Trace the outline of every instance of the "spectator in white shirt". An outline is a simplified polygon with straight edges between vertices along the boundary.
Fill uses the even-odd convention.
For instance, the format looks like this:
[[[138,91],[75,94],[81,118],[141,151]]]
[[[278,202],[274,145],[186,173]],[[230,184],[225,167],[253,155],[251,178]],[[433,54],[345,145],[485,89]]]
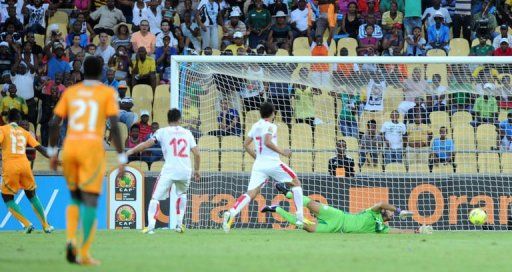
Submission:
[[[395,110],[390,113],[391,121],[387,121],[382,125],[381,132],[384,138],[384,145],[385,149],[384,154],[384,160],[385,164],[394,163],[401,163],[403,158],[403,152],[404,140],[406,140],[406,125],[398,121],[399,115],[398,111]]]
[[[160,47],[164,46],[163,38],[166,36],[170,36],[170,47],[178,48],[178,41],[170,30],[171,28],[171,24],[168,20],[163,20],[160,25],[161,31],[161,32],[156,35],[156,47]]]
[[[48,3],[43,4],[42,0],[35,0],[33,6],[32,4],[26,5],[26,12],[29,16],[29,21],[27,31],[33,32],[39,34],[45,34],[46,26],[46,13],[49,7]]]
[[[221,16],[220,5],[214,0],[202,0],[198,6],[196,16],[196,21],[199,25],[201,30],[202,42],[202,48],[210,47],[213,49],[219,49],[218,29],[218,25],[221,20]]]
[[[502,37],[503,38],[507,38],[509,42],[509,46],[512,45],[512,35],[510,35],[508,34],[508,30],[509,28],[507,24],[504,24],[500,26],[500,34],[495,37],[493,41],[493,46],[496,50],[497,49],[500,47]]]
[[[290,22],[294,39],[298,37],[310,37],[310,29],[308,25],[308,17],[309,11],[306,5],[306,0],[299,0],[297,8],[293,10],[290,14]]]
[[[34,83],[36,67],[29,62],[27,64],[24,60],[23,61],[18,53],[18,57],[11,69],[11,82],[16,85],[17,89],[17,95],[25,100],[27,104],[28,110],[28,121],[36,125],[37,121],[38,107],[37,102],[34,98]]]
[[[199,27],[197,23],[192,21],[192,15],[189,11],[185,11],[184,16],[184,21],[181,25],[181,30],[183,34],[183,35],[186,39],[185,46],[186,48],[192,48],[193,47],[196,51],[201,49],[201,43],[199,40],[200,35],[200,31]],[[192,43],[192,47],[190,45]]]
[[[433,6],[426,9],[425,10],[423,14],[422,18],[424,25],[426,21],[426,28],[428,28],[433,25],[435,24],[434,15],[438,12],[442,13],[442,14],[444,18],[444,24],[448,25],[449,27],[452,22],[452,20],[449,12],[447,9],[440,6],[440,0],[433,0]]]
[[[95,52],[96,56],[100,56],[103,58],[104,62],[104,66],[107,67],[110,59],[116,52],[114,48],[109,44],[109,37],[107,33],[103,32],[102,31],[99,35],[99,44],[98,44]]]
[[[369,25],[373,25],[374,29],[374,31],[372,35],[372,37],[380,40],[383,36],[382,28],[378,25],[376,23],[376,19],[374,15],[372,14],[368,14],[367,17],[367,22],[366,24],[362,24],[359,28],[359,36],[358,34],[359,39],[363,39],[367,36],[366,33],[366,26]]]

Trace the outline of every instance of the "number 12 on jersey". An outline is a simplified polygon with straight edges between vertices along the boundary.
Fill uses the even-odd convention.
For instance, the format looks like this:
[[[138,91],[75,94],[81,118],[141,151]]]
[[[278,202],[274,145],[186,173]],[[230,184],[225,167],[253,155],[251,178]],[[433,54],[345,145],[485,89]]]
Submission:
[[[187,158],[188,156],[188,154],[186,154],[186,151],[188,144],[186,140],[187,139],[179,138],[173,138],[170,142],[171,147],[172,145],[173,151],[173,156],[183,158]]]

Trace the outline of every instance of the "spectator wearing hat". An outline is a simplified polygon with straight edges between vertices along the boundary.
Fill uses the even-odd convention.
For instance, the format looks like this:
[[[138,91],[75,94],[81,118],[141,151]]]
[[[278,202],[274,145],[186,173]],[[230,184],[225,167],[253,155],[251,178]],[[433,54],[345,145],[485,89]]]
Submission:
[[[490,124],[496,124],[498,113],[498,106],[496,98],[492,94],[495,89],[495,85],[491,83],[485,83],[483,87],[483,93],[485,94],[479,96],[475,101],[473,108],[475,119],[472,123],[473,126],[476,127],[481,124],[487,123]]]
[[[442,12],[437,12],[434,16],[435,24],[430,26],[427,30],[428,38],[428,43],[426,47],[427,51],[431,49],[443,49],[447,54],[450,49],[449,46],[449,34],[450,32],[449,27],[443,24],[444,18]]]
[[[27,26],[27,30],[39,34],[45,34],[46,27],[46,23],[47,11],[49,7],[49,3],[45,3],[41,0],[34,0],[33,4],[29,4],[25,6],[26,8],[22,10],[25,15],[28,15],[29,21]]]
[[[155,55],[156,61],[157,71],[160,75],[160,84],[168,84],[170,79],[170,57],[177,54],[176,48],[171,46],[171,36],[164,36],[163,41],[163,46],[157,47]]]
[[[0,74],[2,74],[6,71],[10,71],[11,67],[14,62],[14,58],[13,54],[10,53],[9,44],[6,42],[0,42]],[[2,82],[0,83],[4,83],[6,82]]]
[[[493,54],[494,49],[492,45],[487,44],[487,40],[488,40],[486,36],[481,36],[477,39],[479,39],[479,43],[471,48],[470,51],[470,56],[492,56]]]
[[[494,49],[497,49],[501,47],[502,38],[503,39],[507,39],[509,46],[512,44],[512,35],[508,34],[508,29],[509,29],[508,25],[504,24],[500,26],[500,34],[496,36],[493,40],[493,45]]]
[[[384,30],[385,33],[393,32],[392,31],[396,24],[400,24],[401,25],[403,21],[403,13],[399,11],[398,10],[398,6],[396,2],[391,2],[390,10],[385,12],[384,13],[382,17],[382,26]]]
[[[298,0],[297,8],[293,10],[290,14],[290,23],[294,39],[298,37],[310,37],[310,29],[308,25],[309,10],[307,9],[306,0]]]
[[[102,31],[99,35],[99,43],[97,46],[95,54],[98,56],[102,57],[102,58],[104,62],[104,66],[106,67],[108,66],[108,62],[112,56],[116,53],[115,49],[109,44],[109,37],[107,33]]]
[[[146,47],[139,47],[136,55],[135,60],[132,60],[132,76],[133,74],[132,82],[132,86],[139,84],[147,84],[152,86],[153,91],[155,91],[156,85],[156,64],[155,60],[151,57],[147,56]]]
[[[245,52],[246,49],[244,45],[245,43],[244,34],[241,32],[235,32],[233,35],[233,42],[235,43],[228,45],[225,49],[225,50],[229,50],[233,52],[233,55],[237,55],[237,53],[238,49],[242,48]]]
[[[274,16],[276,20],[275,24],[271,27],[268,38],[268,46],[273,52],[277,52],[278,49],[283,49],[290,52],[290,48],[293,38],[292,29],[287,20],[287,15],[282,11],[278,11],[276,15]]]
[[[117,87],[118,95],[118,100],[120,112],[119,115],[119,121],[123,123],[129,128],[134,124],[137,119],[137,115],[133,112],[132,111],[133,105],[134,107],[133,99],[130,97],[126,95],[128,88],[126,81],[120,81],[118,84],[118,89]]]
[[[17,54],[17,58],[12,67],[11,72],[11,81],[17,88],[17,95],[24,100],[25,100],[28,107],[28,115],[27,117],[28,121],[36,125],[37,121],[38,107],[37,102],[34,97],[35,97],[34,85],[35,75],[35,68],[30,62],[27,64],[22,60],[21,55]]]
[[[402,25],[399,23],[395,23],[393,26],[392,30],[384,36],[382,43],[383,55],[389,56],[394,55],[393,52],[397,50],[401,52],[404,46],[404,40],[401,29]]]
[[[371,37],[375,38],[378,40],[382,39],[383,35],[382,28],[377,24],[376,23],[376,19],[374,15],[373,14],[369,14],[366,19],[366,23],[361,25],[360,24],[358,38],[360,39],[367,38],[368,34],[367,36],[366,29],[367,31],[367,26],[372,26],[373,30]]]
[[[229,20],[225,23],[223,27],[224,35],[222,39],[223,44],[222,45],[223,49],[224,48],[229,45],[234,43],[234,34],[237,32],[243,33],[244,37],[247,31],[246,26],[241,20],[240,22],[240,13],[239,11],[235,9],[236,10],[231,11]]]
[[[192,15],[189,11],[185,11],[183,19],[183,23],[181,25],[181,31],[183,35],[186,39],[185,44],[185,48],[192,48],[196,50],[200,50],[201,48],[201,43],[199,39],[200,35],[200,29],[197,23],[193,21],[193,19]]]
[[[23,115],[25,118],[28,114],[28,107],[26,101],[22,98],[17,95],[17,89],[16,85],[12,84],[8,84],[8,96],[7,96],[3,98],[0,103],[0,111],[2,115],[3,120],[6,125],[7,121],[7,115],[8,111],[12,109],[16,109],[20,111]]]
[[[451,17],[448,10],[447,9],[440,6],[440,1],[442,0],[432,0],[433,6],[426,9],[425,10],[422,17],[422,21],[426,26],[427,29],[436,24],[435,19],[437,13],[439,17],[440,16],[443,17],[443,23],[449,26],[452,22]]]
[[[422,19],[421,21],[422,15],[422,1],[412,0],[404,0],[404,18],[403,22],[405,31],[406,31],[406,35],[412,35],[413,33],[413,29],[416,27],[422,27]],[[400,11],[400,7],[399,5],[399,9]]]
[[[422,36],[422,32],[420,27],[414,27],[413,32],[410,36],[409,34],[406,39],[407,43],[406,55],[409,56],[425,56],[426,52],[426,50],[425,52],[427,42],[426,41]]]
[[[114,28],[114,36],[112,36],[111,41],[111,45],[116,51],[118,47],[122,45],[126,48],[129,48],[131,44],[131,33],[129,28],[127,24],[123,22],[119,24]]]
[[[247,17],[247,24],[249,35],[249,48],[256,48],[257,45],[267,40],[268,31],[272,25],[272,20],[270,12],[266,9],[264,7],[262,0],[255,0],[255,8],[249,11]]]
[[[197,8],[198,12],[196,14],[196,21],[199,25],[201,30],[202,44],[202,48],[210,47],[213,49],[219,49],[218,38],[218,30],[217,25],[222,25],[221,12],[220,5],[216,1],[212,0],[201,0]]]
[[[150,111],[148,110],[141,110],[140,115],[140,121],[135,124],[139,127],[140,138],[145,139],[151,132],[151,126],[149,123]]]
[[[494,50],[493,55],[494,56],[512,56],[512,48],[510,48],[509,44],[509,40],[506,38],[502,38],[500,41],[500,47]]]
[[[123,15],[122,11],[116,8],[114,0],[107,0],[105,6],[102,6],[92,13],[90,14],[90,18],[95,21],[98,21],[94,28],[94,33],[98,34],[105,31],[108,35],[113,36],[114,32],[113,30],[116,25],[122,22],[126,22],[125,16]]]
[[[48,60],[49,58],[48,65],[48,75],[51,79],[55,79],[55,73],[70,73],[71,69],[69,62],[64,59],[65,54],[64,53],[64,48],[57,43],[53,45],[53,53],[49,51],[52,45],[51,43],[45,46],[45,50]]]
[[[132,48],[133,52],[138,52],[138,48],[144,47],[148,55],[153,55],[155,50],[156,44],[156,36],[150,32],[149,31],[149,22],[146,20],[142,20],[139,26],[140,30],[132,34],[131,39]]]

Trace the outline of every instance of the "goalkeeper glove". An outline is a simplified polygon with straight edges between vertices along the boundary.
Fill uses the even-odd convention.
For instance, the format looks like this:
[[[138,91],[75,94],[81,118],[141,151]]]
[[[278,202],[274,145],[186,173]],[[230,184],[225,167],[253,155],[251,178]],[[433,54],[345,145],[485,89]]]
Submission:
[[[413,213],[413,212],[405,210],[401,210],[400,208],[397,208],[394,213],[395,213],[395,216],[397,216],[401,219],[399,220],[403,220],[407,218],[412,217]]]

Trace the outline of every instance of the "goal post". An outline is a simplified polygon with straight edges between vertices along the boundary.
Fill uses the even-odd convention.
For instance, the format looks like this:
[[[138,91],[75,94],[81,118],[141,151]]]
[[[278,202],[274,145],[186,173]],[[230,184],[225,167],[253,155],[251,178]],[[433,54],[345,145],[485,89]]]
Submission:
[[[358,212],[378,201],[386,201],[416,213],[412,220],[389,222],[392,227],[416,227],[425,223],[444,230],[488,229],[503,230],[512,228],[512,113],[512,57],[313,57],[291,56],[171,56],[171,106],[182,109],[184,125],[196,136],[202,155],[202,182],[191,184],[186,223],[195,228],[219,228],[222,220],[221,216],[247,188],[253,160],[243,149],[242,144],[250,128],[259,118],[258,106],[266,100],[276,107],[277,142],[279,146],[292,150],[291,158],[282,158],[297,174],[303,185],[305,194],[348,212]],[[271,179],[260,196],[239,215],[235,228],[288,228],[279,215],[265,215],[258,212],[264,205],[279,203],[293,210],[293,205],[273,188]],[[477,207],[483,208],[488,213],[488,222],[482,227],[471,226],[467,218],[469,211]]]

